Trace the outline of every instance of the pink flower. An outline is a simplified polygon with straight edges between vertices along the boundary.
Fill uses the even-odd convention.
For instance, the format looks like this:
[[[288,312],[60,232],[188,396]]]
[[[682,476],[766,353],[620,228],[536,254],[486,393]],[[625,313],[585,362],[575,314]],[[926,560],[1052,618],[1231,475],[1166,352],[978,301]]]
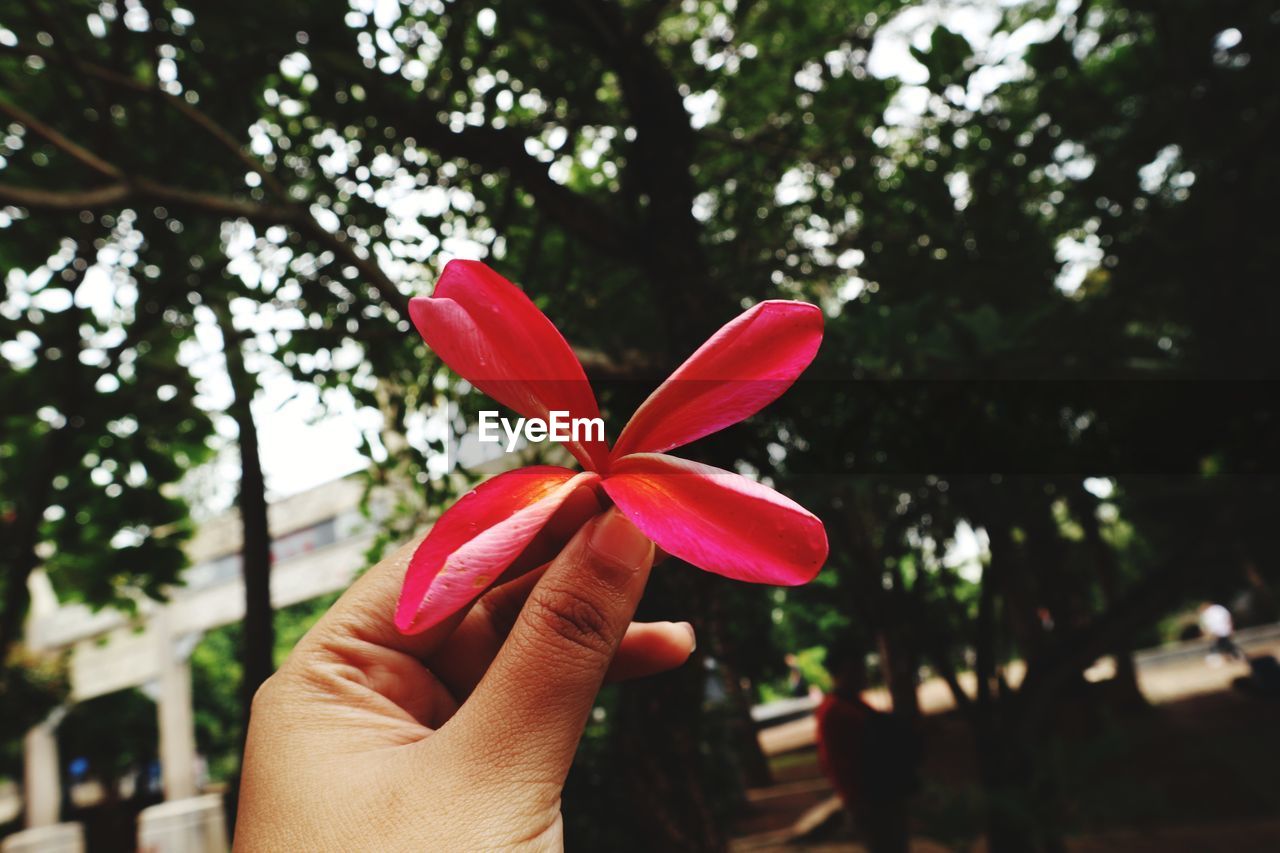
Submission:
[[[553,556],[577,528],[612,502],[663,551],[707,571],[750,582],[797,586],[814,578],[829,553],[825,530],[819,518],[770,488],[737,474],[663,453],[748,418],[784,393],[814,358],[822,337],[822,314],[814,305],[791,301],[766,301],[754,306],[719,330],[641,404],[611,450],[605,441],[569,441],[565,445],[586,470],[579,472],[555,466],[535,466],[504,473],[481,484],[441,515],[410,561],[394,620],[406,634],[426,630],[460,610],[494,583],[512,578]],[[411,299],[410,317],[429,346],[453,369],[479,389],[524,417],[547,419],[552,411],[568,412],[571,418],[599,418],[599,408],[580,362],[557,329],[517,287],[479,261],[450,261],[432,296]]]

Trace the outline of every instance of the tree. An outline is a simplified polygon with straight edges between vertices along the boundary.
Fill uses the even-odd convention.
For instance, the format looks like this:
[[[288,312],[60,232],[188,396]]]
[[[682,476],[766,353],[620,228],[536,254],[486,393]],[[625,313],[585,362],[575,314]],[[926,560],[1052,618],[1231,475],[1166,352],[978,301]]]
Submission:
[[[109,249],[78,223],[54,256],[43,255],[41,241],[6,241],[7,290],[0,334],[6,342],[0,382],[4,428],[0,436],[0,514],[3,608],[0,612],[0,647],[7,648],[20,637],[27,608],[27,582],[32,571],[42,565],[57,590],[69,599],[132,608],[136,595],[158,595],[165,584],[174,582],[184,559],[179,548],[191,529],[184,504],[173,491],[184,472],[207,456],[208,418],[192,403],[195,392],[191,379],[176,362],[178,320],[161,312],[159,303],[139,293],[134,274],[146,276],[129,244],[137,236],[131,215],[106,220],[120,242]]]
[[[769,674],[752,639],[797,640],[814,626],[852,632],[880,651],[896,709],[911,715],[917,666],[924,660],[949,681],[981,753],[992,849],[1054,848],[1063,829],[1049,751],[1058,709],[1080,699],[1081,672],[1101,653],[1127,649],[1160,613],[1206,587],[1196,561],[1220,551],[1270,577],[1264,519],[1276,506],[1275,478],[1224,475],[1275,473],[1263,384],[1211,391],[1206,378],[1274,379],[1274,162],[1276,29],[1263,2],[1165,7],[1142,0],[1083,3],[1073,11],[1037,0],[987,11],[988,37],[963,10],[933,9],[897,74],[873,74],[872,54],[888,45],[909,3],[757,0],[673,4],[635,0],[252,4],[238,1],[185,7],[78,5],[86,24],[34,3],[2,38],[6,114],[41,143],[10,152],[0,187],[16,235],[40,227],[39,245],[149,209],[182,247],[159,266],[168,275],[230,268],[233,245],[249,244],[237,269],[163,301],[184,317],[194,291],[297,310],[294,328],[227,333],[321,387],[340,387],[386,420],[373,481],[409,484],[390,539],[429,518],[458,483],[430,479],[418,409],[458,398],[460,389],[411,333],[404,306],[449,255],[485,256],[523,286],[582,350],[614,422],[742,303],[778,296],[817,300],[831,318],[816,373],[764,416],[690,449],[703,460],[773,478],[825,517],[835,549],[819,595],[738,589],[676,568],[656,576],[643,616],[693,618],[731,685]],[[721,745],[705,709],[701,658],[687,671],[614,692],[584,751],[585,778],[602,779],[597,761],[630,768],[617,786],[582,794],[625,818],[590,830],[593,845],[715,850],[754,758],[748,736]],[[961,521],[990,542],[979,578],[965,577],[942,558]],[[1115,491],[1101,503],[1081,493],[1085,477],[1107,478]],[[979,690],[967,695],[955,676],[972,652]],[[1014,658],[1027,663],[1020,685],[1009,676]]]

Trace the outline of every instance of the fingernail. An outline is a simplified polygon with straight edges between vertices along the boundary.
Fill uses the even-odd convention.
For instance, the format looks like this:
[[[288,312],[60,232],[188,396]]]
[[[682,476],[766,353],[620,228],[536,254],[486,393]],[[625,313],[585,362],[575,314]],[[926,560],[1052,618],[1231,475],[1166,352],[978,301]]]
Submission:
[[[650,558],[653,546],[649,539],[634,526],[627,518],[615,508],[609,511],[597,522],[589,540],[589,548],[600,559],[616,567],[633,570],[637,569]]]
[[[691,623],[687,622],[680,622],[679,624],[686,630],[690,638],[690,653],[697,650],[697,638],[695,630]]]

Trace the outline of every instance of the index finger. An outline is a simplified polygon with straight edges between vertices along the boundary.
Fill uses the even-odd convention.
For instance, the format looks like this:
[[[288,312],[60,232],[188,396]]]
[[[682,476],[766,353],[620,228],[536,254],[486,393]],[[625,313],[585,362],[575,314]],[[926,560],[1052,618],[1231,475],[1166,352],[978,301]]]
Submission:
[[[404,635],[395,627],[393,616],[410,560],[427,535],[422,533],[370,569],[349,588],[298,644],[295,653],[303,656],[353,641],[367,643],[406,654],[421,660],[436,652],[454,631],[474,605],[474,601],[433,628],[414,635]],[[573,493],[504,574],[508,582],[544,564],[592,517],[600,512],[599,503],[589,489]]]

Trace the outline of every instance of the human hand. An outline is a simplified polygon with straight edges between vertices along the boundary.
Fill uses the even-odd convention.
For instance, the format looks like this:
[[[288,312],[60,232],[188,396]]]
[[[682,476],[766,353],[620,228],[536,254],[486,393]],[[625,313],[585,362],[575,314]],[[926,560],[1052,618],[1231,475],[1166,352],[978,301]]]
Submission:
[[[237,850],[459,850],[561,847],[560,793],[598,689],[605,678],[629,678],[675,668],[693,652],[694,634],[688,623],[631,623],[653,561],[655,547],[623,516],[613,509],[586,525],[550,563],[488,592],[471,609],[426,632],[406,637],[393,628],[391,616],[414,542],[366,573],[303,638],[282,667],[255,696],[245,755],[235,846]]]

